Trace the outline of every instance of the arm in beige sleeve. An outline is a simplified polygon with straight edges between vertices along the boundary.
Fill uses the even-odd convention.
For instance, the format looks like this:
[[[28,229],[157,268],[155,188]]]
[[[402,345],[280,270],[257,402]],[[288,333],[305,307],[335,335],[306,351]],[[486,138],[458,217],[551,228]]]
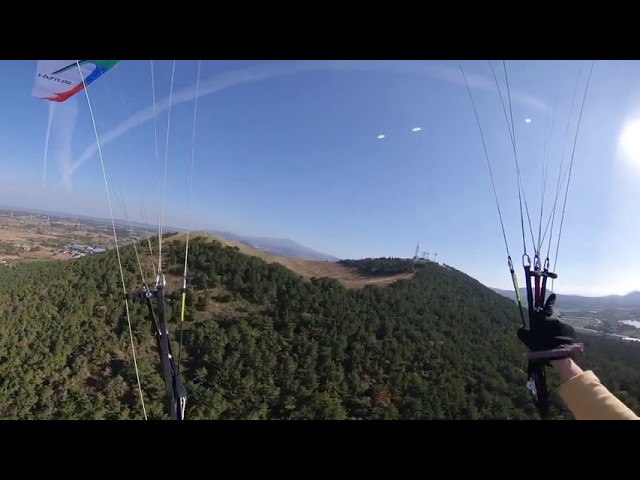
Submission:
[[[583,371],[571,358],[560,360],[552,361],[553,368],[558,372],[561,382],[559,389],[559,394],[577,420],[639,420],[640,418],[606,388],[592,371]]]

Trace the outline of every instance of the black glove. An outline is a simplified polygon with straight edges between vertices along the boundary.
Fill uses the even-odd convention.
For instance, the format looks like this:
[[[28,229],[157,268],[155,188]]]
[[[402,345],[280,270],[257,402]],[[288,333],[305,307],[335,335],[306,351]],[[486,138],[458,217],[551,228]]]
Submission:
[[[564,345],[572,345],[576,343],[575,338],[575,331],[573,327],[561,321],[558,317],[554,315],[553,308],[556,299],[556,295],[552,293],[548,298],[543,309],[539,312],[535,313],[536,316],[531,320],[535,325],[533,330],[528,330],[522,327],[518,330],[517,334],[519,338],[532,352],[547,351],[556,349]]]

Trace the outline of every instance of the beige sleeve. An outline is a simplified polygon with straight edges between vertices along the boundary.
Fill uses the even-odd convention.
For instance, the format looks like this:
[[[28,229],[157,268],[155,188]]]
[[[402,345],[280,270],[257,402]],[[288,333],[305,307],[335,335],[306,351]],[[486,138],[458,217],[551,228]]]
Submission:
[[[577,420],[640,420],[638,416],[626,406],[603,385],[593,371],[586,371],[561,384],[557,391]]]

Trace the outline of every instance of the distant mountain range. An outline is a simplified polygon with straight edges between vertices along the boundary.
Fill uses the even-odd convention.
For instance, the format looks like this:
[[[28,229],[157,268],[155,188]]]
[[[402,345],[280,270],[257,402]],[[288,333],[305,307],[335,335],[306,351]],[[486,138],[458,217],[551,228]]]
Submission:
[[[612,295],[593,297],[574,295],[565,295],[556,292],[557,297],[556,304],[559,309],[595,309],[618,308],[640,308],[640,291],[635,291],[624,295]],[[496,288],[492,288],[496,293],[516,301],[515,291],[511,290],[504,290]],[[523,305],[526,305],[526,288],[520,288]]]
[[[319,252],[288,239],[265,237],[242,236],[229,232],[210,230],[210,233],[217,235],[228,240],[233,240],[261,251],[278,255],[309,260],[326,261],[338,261],[339,258]]]
[[[319,252],[288,239],[265,237],[244,236],[228,232],[213,230],[208,232],[226,239],[236,241],[261,251],[278,255],[301,259],[323,261],[338,261],[339,258]],[[83,219],[110,223],[111,221],[107,219],[85,215],[59,212],[4,205],[0,209],[39,215],[48,215],[53,217],[75,219]],[[165,226],[163,230],[182,232],[187,230],[183,228]],[[115,219],[116,224],[127,227],[128,223],[124,220],[120,219]],[[132,221],[131,226],[144,227],[143,223]]]

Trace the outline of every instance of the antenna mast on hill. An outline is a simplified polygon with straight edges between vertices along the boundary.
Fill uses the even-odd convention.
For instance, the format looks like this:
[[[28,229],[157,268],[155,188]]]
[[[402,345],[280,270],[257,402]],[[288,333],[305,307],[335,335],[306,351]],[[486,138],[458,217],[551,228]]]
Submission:
[[[414,260],[417,261],[419,258],[419,241],[418,241],[415,252],[414,256]]]

